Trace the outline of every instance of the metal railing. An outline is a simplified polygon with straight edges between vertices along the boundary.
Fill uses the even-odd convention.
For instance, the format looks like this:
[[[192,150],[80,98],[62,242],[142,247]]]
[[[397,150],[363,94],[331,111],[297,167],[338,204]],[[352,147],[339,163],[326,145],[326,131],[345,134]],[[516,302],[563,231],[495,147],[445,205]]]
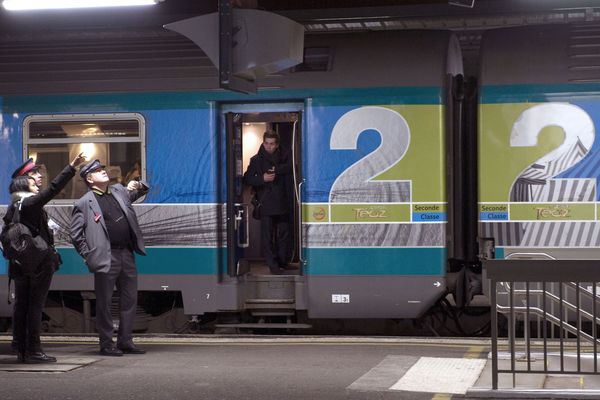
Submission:
[[[491,312],[492,350],[492,389],[498,389],[498,375],[504,373],[512,374],[514,387],[517,374],[561,374],[598,375],[597,338],[597,326],[600,322],[598,315],[598,301],[597,284],[600,279],[600,260],[551,260],[529,259],[507,259],[503,260],[484,260],[483,263],[490,281],[490,303],[496,306],[496,312]],[[498,369],[498,312],[507,315],[508,323],[508,345],[510,356],[510,368]],[[543,342],[543,369],[532,369],[532,347],[531,324],[534,318],[538,318],[538,335]],[[560,368],[549,368],[548,357],[548,348],[549,330],[552,337],[558,328],[559,354]],[[582,339],[593,347],[593,368],[582,368]],[[574,340],[576,344],[576,368],[565,368],[565,343],[571,345]],[[524,352],[517,357],[517,343],[516,336],[517,314],[523,319],[523,340],[520,345]],[[517,360],[526,362],[526,368],[516,368]],[[584,328],[584,323],[589,324]]]

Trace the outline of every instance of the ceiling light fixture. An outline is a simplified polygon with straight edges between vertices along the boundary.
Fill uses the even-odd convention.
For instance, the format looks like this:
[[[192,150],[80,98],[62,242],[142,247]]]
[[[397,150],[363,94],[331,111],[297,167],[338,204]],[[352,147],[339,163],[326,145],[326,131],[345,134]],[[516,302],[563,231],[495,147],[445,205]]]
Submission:
[[[33,10],[54,9],[83,8],[129,6],[134,6],[153,5],[164,0],[4,0],[2,4],[5,9],[11,11]]]
[[[448,4],[451,5],[469,8],[473,8],[474,6],[475,0],[448,0]]]

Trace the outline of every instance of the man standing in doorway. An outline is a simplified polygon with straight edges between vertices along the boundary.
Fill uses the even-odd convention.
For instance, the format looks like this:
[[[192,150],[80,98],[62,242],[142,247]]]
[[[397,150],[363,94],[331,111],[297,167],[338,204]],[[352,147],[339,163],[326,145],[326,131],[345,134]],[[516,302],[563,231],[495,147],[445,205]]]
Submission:
[[[280,138],[279,133],[272,131],[266,131],[263,136],[263,142],[257,154],[251,158],[248,168],[244,176],[244,183],[253,186],[256,193],[256,198],[260,204],[261,238],[263,254],[272,274],[281,274],[289,261],[291,256],[290,209],[290,200],[288,194],[288,186],[292,171],[292,165],[289,155],[279,148]]]
[[[96,326],[100,340],[100,354],[108,356],[120,356],[124,354],[142,354],[146,352],[134,345],[132,333],[137,304],[137,271],[135,263],[134,252],[145,256],[145,248],[139,224],[131,203],[143,195],[148,191],[148,186],[138,181],[132,181],[125,187],[119,184],[109,186],[109,177],[99,160],[94,160],[81,168],[80,175],[85,181],[90,190],[76,202],[73,209],[71,225],[71,238],[76,249],[83,258],[90,272],[94,273],[94,281],[96,297]],[[116,347],[112,339],[113,322],[110,310],[115,283],[119,297],[119,326]]]

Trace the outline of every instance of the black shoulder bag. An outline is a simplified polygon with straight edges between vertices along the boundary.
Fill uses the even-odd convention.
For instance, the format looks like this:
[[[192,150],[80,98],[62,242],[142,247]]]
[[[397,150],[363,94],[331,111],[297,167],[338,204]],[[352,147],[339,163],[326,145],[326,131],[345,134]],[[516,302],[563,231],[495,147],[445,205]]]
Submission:
[[[261,218],[261,208],[262,204],[257,192],[255,190],[255,192],[251,199],[251,203],[253,206],[252,217],[255,219],[260,220]]]
[[[2,245],[4,257],[13,263],[20,272],[27,276],[34,276],[38,267],[47,256],[51,250],[47,242],[36,231],[34,235],[29,227],[20,222],[20,210],[22,205],[22,201],[13,207],[12,221],[4,227],[0,236],[0,241]]]

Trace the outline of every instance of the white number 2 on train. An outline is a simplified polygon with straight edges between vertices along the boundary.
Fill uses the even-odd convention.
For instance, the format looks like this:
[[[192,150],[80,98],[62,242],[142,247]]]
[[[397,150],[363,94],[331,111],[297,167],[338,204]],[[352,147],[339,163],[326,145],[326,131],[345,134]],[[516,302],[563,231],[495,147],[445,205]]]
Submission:
[[[523,111],[514,124],[511,131],[510,142],[510,147],[530,147],[537,146],[539,136],[543,128],[551,126],[557,126],[563,129],[565,135],[564,140],[558,147],[536,160],[533,164],[541,168],[549,169],[550,176],[554,177],[565,171],[580,162],[591,148],[595,139],[595,130],[593,122],[587,112],[577,106],[566,103],[547,103],[534,106]],[[570,156],[552,168],[548,168],[551,163],[566,155],[577,143],[581,144],[586,151],[578,157]],[[514,184],[516,180],[524,171],[515,178]]]
[[[349,167],[338,176],[332,186],[329,201],[336,202],[410,202],[410,182],[404,181],[388,181],[372,180],[377,176],[394,166],[403,158],[407,151],[410,143],[410,129],[405,119],[397,112],[387,108],[372,106],[366,106],[349,111],[339,119],[333,129],[330,140],[330,150],[356,150],[359,136],[366,130],[376,130],[382,139],[378,148]]]

